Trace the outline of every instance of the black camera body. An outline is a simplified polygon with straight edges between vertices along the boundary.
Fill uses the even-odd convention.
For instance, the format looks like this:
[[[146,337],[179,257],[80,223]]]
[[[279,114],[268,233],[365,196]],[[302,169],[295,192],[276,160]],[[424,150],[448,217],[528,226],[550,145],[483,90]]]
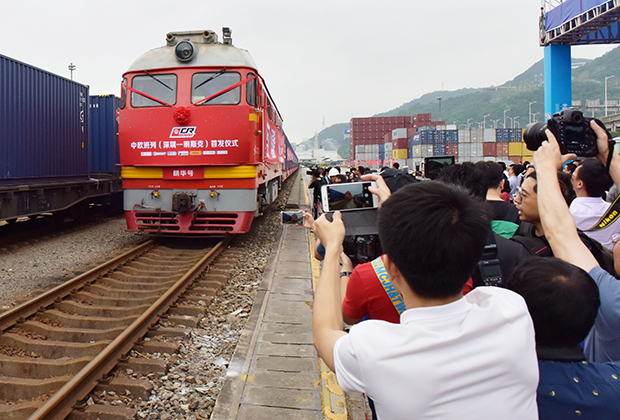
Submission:
[[[377,258],[383,254],[378,234],[373,234],[371,235],[364,235],[346,236],[343,243],[343,250],[348,257],[352,260],[354,266],[358,264],[361,264],[369,262]]]
[[[568,108],[553,115],[546,123],[533,123],[528,125],[525,130],[523,137],[527,147],[529,150],[536,151],[547,138],[545,132],[547,128],[553,133],[558,142],[562,154],[573,153],[578,156],[587,157],[594,157],[598,155],[597,136],[590,126],[590,121],[593,120],[601,127],[607,131],[604,125],[600,120],[591,118],[584,117],[582,112],[576,108]],[[607,137],[611,137],[609,133]]]

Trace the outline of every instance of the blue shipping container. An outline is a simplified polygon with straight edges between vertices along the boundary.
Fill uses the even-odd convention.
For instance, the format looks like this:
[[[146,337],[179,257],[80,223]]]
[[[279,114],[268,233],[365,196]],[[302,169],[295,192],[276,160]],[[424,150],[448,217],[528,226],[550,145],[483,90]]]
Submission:
[[[458,130],[447,130],[446,133],[446,143],[458,143]]]
[[[54,74],[4,56],[0,54],[0,125],[2,138],[0,142],[0,184],[10,184],[45,181],[60,179],[81,179],[88,178],[89,172],[88,137],[89,133],[88,120],[88,87]]]
[[[90,102],[89,106],[90,114],[90,168],[91,172],[100,173],[120,173],[120,167],[117,112],[120,105],[120,99],[112,95],[101,95],[97,96],[90,96]]]

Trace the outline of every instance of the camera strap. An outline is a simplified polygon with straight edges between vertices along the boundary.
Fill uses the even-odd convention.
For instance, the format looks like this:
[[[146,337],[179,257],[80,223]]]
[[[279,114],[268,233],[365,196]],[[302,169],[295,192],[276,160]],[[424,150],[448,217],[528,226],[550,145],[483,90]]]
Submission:
[[[384,265],[382,258],[380,256],[371,262],[371,264],[380,282],[400,316],[406,309],[403,299],[401,295],[394,287],[389,279],[389,277]]]
[[[612,204],[595,225],[588,229],[582,231],[585,232],[593,232],[602,230],[606,228],[612,224],[617,220],[620,215],[620,196],[619,194]]]

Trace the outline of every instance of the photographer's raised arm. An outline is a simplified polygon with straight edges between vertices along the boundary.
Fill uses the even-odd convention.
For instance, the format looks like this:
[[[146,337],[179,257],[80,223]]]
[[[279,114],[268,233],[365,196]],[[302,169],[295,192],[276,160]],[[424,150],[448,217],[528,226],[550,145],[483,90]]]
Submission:
[[[609,150],[609,142],[607,132],[594,121],[590,121],[590,125],[597,136],[597,145],[599,153],[596,157],[607,166],[608,158],[608,153],[613,153],[609,168],[609,173],[616,186],[620,186],[620,155],[613,149]]]
[[[548,129],[546,132],[548,141],[543,142],[540,148],[534,153],[533,164],[536,169],[537,181],[538,210],[546,237],[556,257],[573,264],[588,272],[599,264],[580,239],[572,216],[561,192],[557,176],[557,172],[565,162],[577,156],[571,154],[562,156],[556,139]]]
[[[323,214],[314,224],[314,230],[326,250],[320,277],[316,287],[313,308],[313,341],[318,354],[333,372],[334,366],[333,352],[336,341],[342,336],[346,334],[343,330],[342,302],[340,294],[340,280],[339,276],[340,266],[340,256],[345,233],[345,229],[340,212],[336,211],[333,216],[333,222],[329,222]]]

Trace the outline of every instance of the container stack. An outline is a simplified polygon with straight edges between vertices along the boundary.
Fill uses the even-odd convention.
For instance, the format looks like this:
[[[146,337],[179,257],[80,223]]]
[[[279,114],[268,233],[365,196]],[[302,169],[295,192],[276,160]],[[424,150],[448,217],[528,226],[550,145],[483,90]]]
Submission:
[[[351,120],[352,155],[359,164],[378,167],[391,164],[393,160],[412,169],[419,167],[424,158],[436,156],[455,156],[458,162],[497,161],[520,163],[524,160],[531,160],[533,153],[525,148],[522,138],[523,129],[460,129],[455,125],[447,125],[442,121],[433,121],[430,114],[418,114],[411,117],[394,117],[356,118]]]
[[[402,166],[406,166],[406,161],[408,157],[408,147],[407,128],[399,128],[392,130],[392,158],[397,160]]]

